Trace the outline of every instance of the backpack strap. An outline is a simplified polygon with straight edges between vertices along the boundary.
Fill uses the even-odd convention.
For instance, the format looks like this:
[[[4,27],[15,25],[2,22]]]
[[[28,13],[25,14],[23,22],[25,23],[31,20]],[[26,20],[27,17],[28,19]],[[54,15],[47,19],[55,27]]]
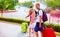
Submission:
[[[37,13],[36,9],[35,12],[37,17],[39,14],[39,10],[42,10],[43,13],[43,10],[41,9],[39,9]]]

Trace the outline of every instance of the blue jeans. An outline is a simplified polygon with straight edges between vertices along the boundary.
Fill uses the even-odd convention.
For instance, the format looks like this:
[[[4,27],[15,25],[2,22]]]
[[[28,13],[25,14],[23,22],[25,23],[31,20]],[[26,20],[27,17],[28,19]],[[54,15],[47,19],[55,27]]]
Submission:
[[[44,23],[43,22],[40,29],[39,26],[39,22],[36,22],[36,25],[34,29],[35,32],[42,31],[44,27]]]

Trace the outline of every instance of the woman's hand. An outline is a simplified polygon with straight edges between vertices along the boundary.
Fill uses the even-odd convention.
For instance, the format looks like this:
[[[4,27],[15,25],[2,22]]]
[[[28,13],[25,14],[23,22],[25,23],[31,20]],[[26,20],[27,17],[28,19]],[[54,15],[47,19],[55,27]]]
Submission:
[[[24,17],[27,18],[27,17],[28,16]]]

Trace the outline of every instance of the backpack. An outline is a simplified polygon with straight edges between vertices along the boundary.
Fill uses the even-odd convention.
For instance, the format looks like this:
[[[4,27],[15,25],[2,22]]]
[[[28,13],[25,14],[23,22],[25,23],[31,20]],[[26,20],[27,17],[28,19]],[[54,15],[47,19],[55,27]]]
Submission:
[[[42,10],[43,14],[43,22],[47,21],[48,19],[46,13],[41,9],[39,10]],[[37,13],[38,15],[39,13],[35,11],[37,17]]]

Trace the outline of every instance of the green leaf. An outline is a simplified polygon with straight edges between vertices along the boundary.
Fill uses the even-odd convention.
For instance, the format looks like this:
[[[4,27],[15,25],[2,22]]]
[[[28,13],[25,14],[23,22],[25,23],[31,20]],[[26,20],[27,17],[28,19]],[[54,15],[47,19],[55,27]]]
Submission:
[[[50,6],[56,8],[56,7],[60,7],[60,0],[46,0],[46,3]]]
[[[13,1],[15,0],[0,0],[0,10],[12,9],[10,8],[15,9],[15,6],[17,2],[18,4],[18,0]]]

